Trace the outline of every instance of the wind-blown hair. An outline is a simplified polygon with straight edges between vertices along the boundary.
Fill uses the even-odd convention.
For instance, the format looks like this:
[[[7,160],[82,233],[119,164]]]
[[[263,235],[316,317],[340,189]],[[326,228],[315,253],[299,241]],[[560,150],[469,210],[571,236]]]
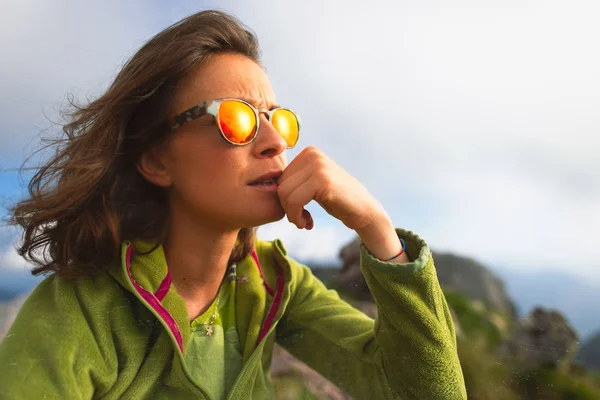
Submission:
[[[105,93],[87,105],[79,106],[70,98],[71,108],[67,115],[67,122],[62,128],[64,134],[39,150],[53,149],[53,157],[39,168],[28,185],[28,196],[10,209],[10,222],[24,229],[21,243],[17,248],[18,254],[36,265],[33,275],[53,272],[66,279],[93,272],[119,261],[121,241],[140,239],[154,241],[158,244],[164,241],[169,217],[165,190],[146,181],[135,167],[143,152],[167,138],[168,130],[164,123],[168,115],[169,105],[178,84],[190,72],[216,54],[237,53],[261,63],[257,38],[236,18],[220,11],[203,11],[179,21],[153,37],[128,60]],[[254,244],[256,228],[245,228],[240,231],[229,261],[238,261],[246,256]]]

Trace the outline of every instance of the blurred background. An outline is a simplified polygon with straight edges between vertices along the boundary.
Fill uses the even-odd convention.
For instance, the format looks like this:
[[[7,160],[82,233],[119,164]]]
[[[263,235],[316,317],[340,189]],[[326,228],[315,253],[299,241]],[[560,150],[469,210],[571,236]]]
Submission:
[[[439,276],[459,327],[459,350],[471,398],[600,398],[600,287],[600,156],[600,51],[600,3],[593,1],[380,1],[127,1],[106,0],[102,2],[1,0],[0,10],[0,215],[6,218],[6,208],[24,195],[31,172],[18,173],[23,161],[41,146],[40,137],[55,135],[69,94],[82,101],[101,94],[124,63],[147,39],[185,16],[210,7],[235,14],[259,36],[264,64],[280,103],[300,113],[303,125],[299,146],[288,154],[290,160],[304,147],[314,144],[362,182],[386,208],[396,226],[416,231],[433,249]],[[372,302],[354,273],[355,234],[312,203],[308,206],[316,222],[313,231],[299,231],[285,220],[259,228],[259,239],[282,238],[291,255],[311,266],[322,279],[368,313]],[[4,224],[0,228],[0,332],[4,332],[22,299],[41,280],[30,276],[27,265],[14,251],[21,232]],[[273,368],[282,383],[278,392],[281,398],[297,398],[299,389],[306,398],[345,398],[343,393],[314,384],[315,375],[283,356]],[[303,376],[303,384],[287,377]],[[345,245],[348,249],[343,259],[339,253]]]

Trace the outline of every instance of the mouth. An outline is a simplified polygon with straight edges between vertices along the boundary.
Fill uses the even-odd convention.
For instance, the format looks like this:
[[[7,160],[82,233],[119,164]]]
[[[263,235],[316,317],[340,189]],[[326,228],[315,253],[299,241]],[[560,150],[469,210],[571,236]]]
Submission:
[[[269,186],[278,184],[276,179],[272,179],[270,180],[266,180],[258,182],[254,182],[249,184],[251,186]]]
[[[270,186],[277,185],[277,182],[282,173],[281,171],[273,171],[275,172],[270,172],[262,175],[248,184],[248,185],[253,186]]]

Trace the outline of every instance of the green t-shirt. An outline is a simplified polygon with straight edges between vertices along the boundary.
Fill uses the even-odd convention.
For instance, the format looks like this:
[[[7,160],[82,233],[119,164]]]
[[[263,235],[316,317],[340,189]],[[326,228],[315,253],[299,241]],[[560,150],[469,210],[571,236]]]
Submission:
[[[212,335],[208,336],[207,331],[209,321],[213,315],[217,304],[216,299],[206,311],[192,322],[190,341],[184,355],[186,364],[193,377],[207,392],[212,399],[225,399],[242,368],[243,364],[242,348],[235,323],[236,264],[232,264],[229,268],[218,295],[219,301],[217,314],[212,327]]]

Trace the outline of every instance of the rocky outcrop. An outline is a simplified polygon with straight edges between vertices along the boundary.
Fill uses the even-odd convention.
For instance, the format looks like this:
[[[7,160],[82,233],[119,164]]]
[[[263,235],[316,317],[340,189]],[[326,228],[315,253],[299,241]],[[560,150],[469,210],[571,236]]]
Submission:
[[[372,296],[360,268],[360,238],[357,238],[345,246],[340,251],[339,256],[342,261],[342,266],[339,277],[339,282],[344,289],[350,293],[363,300],[373,300]]]
[[[577,355],[576,360],[577,362],[590,369],[600,370],[600,332],[599,332],[583,343]]]
[[[559,366],[571,362],[576,354],[578,346],[578,336],[566,319],[559,312],[542,308],[535,308],[531,313],[518,321],[511,337],[507,343],[504,352],[527,366]]]
[[[457,256],[449,253],[439,253],[434,251],[433,253],[438,279],[443,289],[457,291],[474,300],[480,300],[487,307],[504,315],[509,318],[514,318],[516,315],[516,310],[505,289],[503,282],[486,267],[478,262],[470,258]]]

